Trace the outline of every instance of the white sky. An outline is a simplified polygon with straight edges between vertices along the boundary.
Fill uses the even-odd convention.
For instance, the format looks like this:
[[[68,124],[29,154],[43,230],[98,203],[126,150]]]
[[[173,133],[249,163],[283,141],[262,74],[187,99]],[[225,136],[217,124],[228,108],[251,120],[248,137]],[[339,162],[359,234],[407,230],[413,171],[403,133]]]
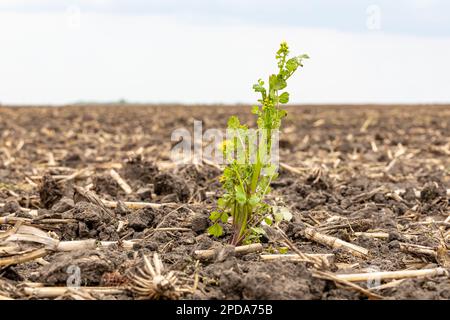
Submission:
[[[307,103],[408,103],[450,102],[450,22],[442,17],[441,2],[436,0],[409,1],[414,6],[392,8],[387,2],[379,1],[380,17],[377,31],[366,27],[367,19],[375,17],[365,11],[369,5],[357,6],[351,1],[342,1],[342,11],[336,6],[327,7],[324,0],[317,1],[323,6],[308,6],[311,2],[299,1],[249,1],[239,7],[229,7],[225,1],[208,2],[189,0],[191,7],[180,1],[120,1],[116,0],[88,1],[20,1],[0,0],[0,104],[61,104],[80,101],[116,101],[122,98],[132,102],[228,103],[255,101],[257,97],[250,87],[260,77],[264,78],[275,69],[274,54],[281,40],[287,40],[294,54],[307,53],[312,57],[289,84],[292,102]],[[258,9],[255,14],[268,15],[266,20],[253,18],[251,3],[265,5],[266,10]],[[286,5],[285,11],[270,10],[277,2]],[[303,5],[307,7],[307,12],[293,13]],[[287,16],[282,19],[272,18],[270,13]],[[395,14],[403,23],[395,22]]]

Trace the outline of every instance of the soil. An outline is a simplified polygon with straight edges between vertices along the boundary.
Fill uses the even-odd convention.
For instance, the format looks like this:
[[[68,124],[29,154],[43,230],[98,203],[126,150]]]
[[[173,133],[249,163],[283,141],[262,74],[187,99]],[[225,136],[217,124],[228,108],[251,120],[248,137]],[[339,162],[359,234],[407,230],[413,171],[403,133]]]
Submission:
[[[72,280],[71,265],[79,268],[82,286],[109,286],[126,287],[128,275],[142,264],[142,257],[158,253],[166,269],[177,271],[180,282],[197,289],[180,297],[184,299],[367,299],[368,295],[344,284],[316,276],[314,266],[307,262],[291,261],[263,261],[258,252],[238,256],[228,245],[231,229],[226,225],[224,236],[218,239],[208,236],[206,230],[210,225],[208,217],[221,193],[219,178],[222,171],[209,164],[176,165],[170,160],[172,130],[184,127],[192,133],[194,120],[203,120],[203,130],[211,128],[225,129],[227,117],[237,113],[242,122],[254,125],[249,106],[178,106],[90,105],[59,107],[0,107],[0,220],[0,233],[12,229],[17,219],[41,230],[55,239],[65,241],[92,239],[99,241],[120,241],[112,245],[73,251],[48,250],[42,258],[0,266],[0,296],[21,299],[43,298],[25,293],[23,287],[33,282],[37,286],[66,286]],[[269,203],[287,207],[293,218],[279,226],[297,250],[306,253],[334,253],[334,261],[324,271],[332,274],[423,269],[442,267],[448,274],[407,279],[373,292],[387,299],[450,299],[449,257],[450,227],[450,106],[290,106],[280,137],[280,159],[283,164],[278,180],[273,183]],[[313,227],[322,233],[368,249],[370,253],[364,257],[354,255],[342,248],[337,249],[309,240],[305,235],[305,227]],[[262,240],[264,253],[282,253],[286,243],[268,233]],[[94,294],[91,299],[138,299],[134,291],[126,290],[118,294]],[[194,250],[217,249],[223,253],[215,259],[197,262]],[[129,208],[125,202],[146,202],[165,205],[159,207]],[[110,174],[114,169],[132,189],[128,194]],[[434,255],[405,249],[405,244],[430,249]],[[128,240],[135,241],[131,249],[119,244]],[[114,207],[105,207],[99,198],[115,203]],[[6,256],[0,240],[0,261]],[[89,191],[88,196],[79,192],[78,186]],[[372,237],[373,232],[384,233],[384,237]],[[367,288],[367,282],[358,282],[358,287]],[[45,244],[33,244],[35,250]]]

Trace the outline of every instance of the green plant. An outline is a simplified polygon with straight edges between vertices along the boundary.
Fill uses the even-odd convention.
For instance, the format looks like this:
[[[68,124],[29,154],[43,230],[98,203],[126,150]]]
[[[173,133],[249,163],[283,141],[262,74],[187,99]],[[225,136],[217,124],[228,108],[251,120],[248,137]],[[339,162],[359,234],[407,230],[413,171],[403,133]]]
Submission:
[[[280,127],[282,119],[287,115],[286,111],[280,108],[280,104],[286,104],[289,100],[289,93],[285,91],[281,92],[287,85],[287,81],[299,67],[303,66],[302,61],[309,57],[305,55],[288,58],[289,51],[287,43],[283,42],[276,54],[278,73],[269,76],[267,89],[264,81],[260,79],[253,86],[254,91],[260,94],[259,105],[253,107],[251,112],[257,116],[258,131],[252,130],[242,124],[236,116],[232,116],[228,121],[227,140],[223,147],[223,153],[228,164],[221,177],[221,181],[225,194],[217,201],[218,210],[211,213],[210,218],[214,223],[207,231],[216,237],[222,235],[223,231],[222,223],[226,223],[231,215],[232,219],[233,233],[231,244],[235,245],[258,241],[264,231],[260,226],[262,221],[269,225],[282,219],[288,214],[284,209],[277,207],[272,207],[262,200],[270,191],[270,183],[277,178],[277,167],[271,160],[273,137]]]

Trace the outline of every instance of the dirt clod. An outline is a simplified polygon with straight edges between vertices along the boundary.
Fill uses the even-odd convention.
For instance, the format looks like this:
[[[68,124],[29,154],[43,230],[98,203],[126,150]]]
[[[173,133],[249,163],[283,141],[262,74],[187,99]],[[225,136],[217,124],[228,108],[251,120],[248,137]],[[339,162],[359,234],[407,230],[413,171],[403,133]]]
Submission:
[[[188,185],[180,178],[174,175],[167,173],[161,173],[155,177],[154,186],[156,195],[173,195],[179,200],[177,201],[185,202],[189,199],[190,195],[190,190]]]
[[[159,171],[157,166],[152,162],[144,160],[142,156],[137,156],[132,158],[127,161],[123,170],[124,176],[127,180],[138,182],[137,185],[145,185],[153,182],[155,177]]]
[[[420,194],[420,198],[422,202],[430,202],[434,200],[439,197],[446,197],[446,188],[440,184],[436,182],[430,182],[425,185]]]
[[[55,255],[52,263],[44,266],[40,272],[39,281],[53,285],[61,284],[68,285],[98,285],[100,282],[104,273],[111,272],[115,269],[115,264],[102,252],[94,250],[84,251],[85,250],[66,253],[59,253]]]
[[[93,190],[98,194],[108,195],[114,197],[116,197],[119,191],[119,186],[116,181],[112,179],[109,175],[96,175],[93,180],[94,187]]]
[[[210,225],[210,221],[208,216],[203,214],[196,214],[193,218],[191,224],[191,226],[192,230],[198,234],[200,234],[204,232],[209,226]]]
[[[54,212],[61,213],[65,212],[73,208],[74,207],[74,203],[73,200],[67,197],[63,197],[56,203],[52,206],[52,209]]]
[[[80,237],[85,238],[90,237],[95,238],[99,238],[102,240],[117,240],[118,236],[115,230],[117,226],[118,221],[114,218],[107,214],[97,206],[94,204],[82,201],[84,202],[77,202],[73,210],[73,218],[79,221],[79,231]]]
[[[147,208],[141,209],[136,212],[132,213],[127,216],[128,224],[128,226],[136,231],[141,231],[152,225],[150,224],[154,221],[155,215],[155,209],[148,207]]]
[[[16,200],[8,200],[3,207],[0,208],[0,214],[9,214],[19,212],[21,212],[21,208],[19,204]]]
[[[63,193],[61,189],[55,180],[49,175],[44,175],[42,182],[39,189],[39,194],[41,203],[43,207],[48,209],[52,207],[63,195]]]

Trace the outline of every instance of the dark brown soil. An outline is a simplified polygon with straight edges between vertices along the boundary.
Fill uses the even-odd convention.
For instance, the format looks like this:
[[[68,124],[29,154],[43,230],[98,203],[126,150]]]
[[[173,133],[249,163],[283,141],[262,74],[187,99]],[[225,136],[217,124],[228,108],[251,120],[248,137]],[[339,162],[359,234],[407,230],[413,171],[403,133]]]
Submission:
[[[219,181],[220,170],[210,165],[191,165],[175,166],[170,157],[172,130],[184,127],[192,132],[194,120],[203,120],[203,128],[225,128],[227,117],[235,113],[245,122],[252,125],[253,117],[248,106],[71,106],[62,108],[0,108],[0,217],[19,218],[60,240],[69,241],[87,239],[102,241],[136,240],[132,249],[125,249],[119,245],[67,252],[49,252],[39,260],[0,266],[0,296],[23,299],[34,298],[22,290],[24,283],[34,282],[42,286],[66,286],[70,281],[69,266],[79,266],[82,286],[123,286],[127,274],[140,263],[142,256],[158,252],[166,267],[181,272],[186,283],[198,277],[197,290],[182,297],[189,299],[367,299],[367,295],[344,284],[314,276],[314,267],[305,262],[263,261],[258,253],[237,256],[227,247],[220,259],[195,263],[194,250],[225,248],[230,236],[230,228],[225,228],[225,236],[216,240],[205,233],[210,223],[208,217],[221,193]],[[299,251],[306,253],[333,253],[334,261],[326,271],[333,274],[366,272],[370,270],[393,271],[442,267],[449,271],[450,213],[450,106],[291,106],[284,124],[280,145],[280,161],[296,170],[282,168],[268,202],[288,207],[293,216],[291,222],[283,222],[280,227]],[[406,279],[389,288],[373,291],[387,299],[450,299],[450,277],[445,275]],[[342,249],[334,249],[306,239],[304,231],[307,226],[370,250],[367,257],[358,257]],[[262,240],[265,253],[277,253],[285,244],[270,236]],[[134,202],[171,203],[160,208],[131,209],[126,206],[125,201]],[[109,174],[112,168],[131,186],[132,193],[127,194]],[[132,291],[115,295],[93,295],[100,299],[136,299]],[[422,246],[436,253],[431,255],[405,250],[405,244]],[[1,219],[0,232],[11,230],[14,224]],[[96,198],[116,202],[116,208],[105,208]],[[77,185],[89,190],[95,199],[77,192]],[[375,232],[387,233],[387,237],[376,238],[369,235]],[[0,260],[8,254],[3,253],[0,240]],[[366,282],[358,282],[359,287],[366,288]],[[47,222],[56,218],[64,222]]]

